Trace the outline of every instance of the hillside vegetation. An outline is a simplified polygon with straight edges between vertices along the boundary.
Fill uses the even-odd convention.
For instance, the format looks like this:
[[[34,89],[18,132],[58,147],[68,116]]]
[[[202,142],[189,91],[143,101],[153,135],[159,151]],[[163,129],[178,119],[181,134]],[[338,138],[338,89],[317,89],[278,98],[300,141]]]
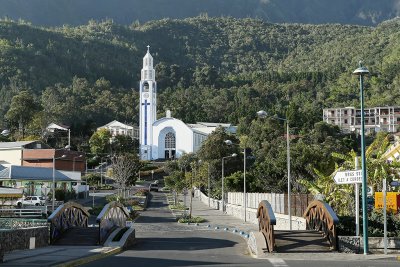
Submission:
[[[74,25],[86,24],[91,19],[101,20],[106,19],[111,19],[118,23],[128,25],[135,21],[144,22],[166,18],[181,19],[206,14],[211,17],[230,16],[236,18],[256,18],[275,23],[309,23],[313,24],[332,23],[367,25],[374,25],[400,15],[400,4],[398,0],[338,0],[334,1],[326,0],[200,0],[145,0],[84,0],[0,0],[0,17],[8,17],[14,19],[24,19],[37,25],[60,26],[65,24]]]
[[[86,25],[74,27],[45,28],[8,20],[0,21],[0,113],[4,117],[9,108],[13,96],[24,90],[29,90],[41,114],[37,115],[35,129],[53,120],[89,129],[113,119],[137,123],[138,85],[142,60],[148,44],[154,58],[159,91],[159,116],[167,109],[171,109],[174,116],[188,122],[205,121],[230,122],[236,124],[244,124],[253,118],[257,110],[264,109],[273,114],[293,116],[294,127],[298,132],[307,131],[317,122],[321,120],[323,107],[358,105],[358,82],[351,74],[361,58],[372,73],[366,83],[366,105],[371,106],[400,105],[400,76],[399,72],[400,44],[399,19],[385,22],[376,27],[354,26],[345,26],[337,24],[317,25],[285,24],[272,24],[252,19],[212,18],[203,16],[182,20],[167,19],[128,26],[119,25],[109,20],[102,22],[91,21]],[[15,124],[7,115],[2,127],[9,127]]]

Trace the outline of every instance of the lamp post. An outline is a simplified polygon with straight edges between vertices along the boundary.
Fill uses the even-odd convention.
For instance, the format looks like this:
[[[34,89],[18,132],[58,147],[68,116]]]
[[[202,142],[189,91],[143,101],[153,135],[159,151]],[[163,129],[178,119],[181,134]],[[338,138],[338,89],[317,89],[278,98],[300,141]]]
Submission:
[[[272,118],[284,121],[286,122],[286,132],[287,152],[287,173],[288,181],[287,185],[288,197],[288,209],[289,225],[289,229],[292,230],[292,226],[291,207],[291,181],[290,160],[290,143],[289,134],[290,136],[289,129],[289,120],[286,118],[282,118],[274,116],[275,117],[270,117]],[[268,117],[268,113],[263,110],[257,112],[258,117],[263,118],[264,118]]]
[[[244,178],[243,185],[243,189],[244,187],[243,194],[243,198],[244,216],[243,216],[245,223],[247,219],[246,217],[247,211],[246,212],[247,206],[247,201],[246,184],[246,159],[247,157],[246,152],[246,148],[243,149],[244,160],[243,169],[243,180]],[[230,140],[225,140],[224,142],[228,145],[232,145],[234,143]]]
[[[221,192],[222,191],[221,195],[222,203],[222,212],[226,211],[225,210],[225,206],[224,193],[224,163],[225,159],[232,158],[232,157],[236,157],[238,155],[235,153],[231,154],[233,155],[227,156],[222,158],[222,188]]]
[[[367,174],[366,169],[367,171],[365,152],[365,132],[364,109],[364,103],[363,80],[363,76],[369,73],[368,69],[362,66],[362,62],[360,60],[359,67],[352,73],[359,76],[360,86],[360,93],[361,115],[361,142],[362,174],[362,202],[363,224],[363,233],[364,255],[368,254],[368,230],[367,207]]]
[[[211,195],[210,197],[211,189],[210,191],[211,187],[210,189],[211,185],[210,180],[210,164],[211,163],[207,162],[207,170],[208,186],[208,205],[210,208],[210,201]]]
[[[52,179],[52,212],[54,212],[55,204],[55,160],[64,158],[68,157],[65,154],[60,157],[55,157],[55,154],[53,157],[53,162]]]

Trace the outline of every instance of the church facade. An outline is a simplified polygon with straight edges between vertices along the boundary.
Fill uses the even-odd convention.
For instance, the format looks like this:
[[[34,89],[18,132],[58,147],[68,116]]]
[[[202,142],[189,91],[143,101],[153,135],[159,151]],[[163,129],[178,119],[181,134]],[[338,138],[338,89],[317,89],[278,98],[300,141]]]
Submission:
[[[143,67],[141,71],[140,92],[139,130],[140,158],[143,160],[172,159],[181,157],[184,153],[194,153],[200,148],[203,141],[206,140],[207,136],[218,127],[223,127],[227,132],[236,133],[236,127],[229,124],[215,123],[209,123],[199,122],[195,124],[187,124],[178,119],[172,117],[170,111],[168,110],[165,117],[157,120],[156,116],[157,112],[157,84],[155,78],[155,71],[153,65],[153,58],[150,53],[148,45],[147,52],[143,59]]]

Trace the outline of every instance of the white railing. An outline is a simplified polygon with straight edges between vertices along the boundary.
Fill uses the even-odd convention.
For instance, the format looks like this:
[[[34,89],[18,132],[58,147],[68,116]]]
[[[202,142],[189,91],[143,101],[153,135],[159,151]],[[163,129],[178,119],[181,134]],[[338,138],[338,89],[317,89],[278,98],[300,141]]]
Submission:
[[[15,208],[9,209],[0,209],[0,217],[19,217],[24,218],[22,217],[29,218],[39,218],[47,216],[47,207],[45,206],[36,206],[31,208],[13,209]]]
[[[284,199],[285,195],[283,194],[271,193],[247,193],[247,207],[250,208],[257,209],[260,202],[264,200],[267,200],[270,204],[275,213],[279,213],[284,214],[285,208],[285,204],[284,206],[285,201]],[[241,206],[243,205],[243,197],[244,193],[240,192],[228,192],[228,199],[227,203],[230,204]]]

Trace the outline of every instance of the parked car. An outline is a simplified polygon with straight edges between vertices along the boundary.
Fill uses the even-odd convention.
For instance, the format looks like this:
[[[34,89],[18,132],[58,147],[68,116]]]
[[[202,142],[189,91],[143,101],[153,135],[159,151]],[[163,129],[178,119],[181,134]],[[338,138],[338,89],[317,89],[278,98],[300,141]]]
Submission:
[[[158,192],[158,188],[159,188],[157,183],[151,183],[149,187],[149,191],[154,191]]]
[[[17,206],[28,205],[33,205],[37,206],[41,205],[41,206],[45,205],[45,198],[40,196],[27,196],[27,197],[20,199],[17,202]]]

